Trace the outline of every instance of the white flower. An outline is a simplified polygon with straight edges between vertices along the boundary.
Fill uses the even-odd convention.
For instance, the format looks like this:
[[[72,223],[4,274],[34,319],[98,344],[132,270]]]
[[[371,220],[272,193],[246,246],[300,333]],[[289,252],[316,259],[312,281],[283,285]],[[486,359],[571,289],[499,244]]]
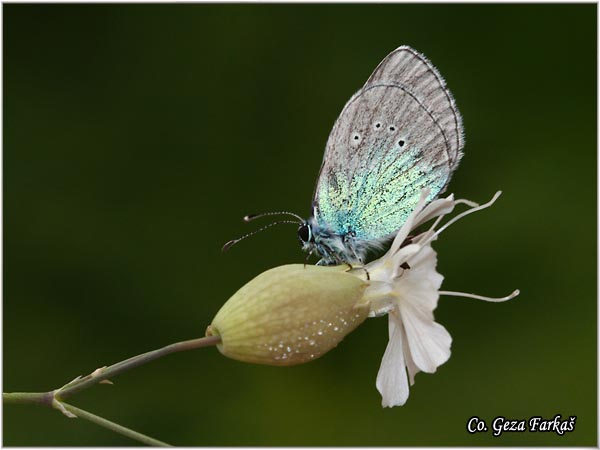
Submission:
[[[423,190],[418,205],[395,237],[390,249],[384,256],[366,265],[365,269],[370,279],[370,284],[365,293],[365,298],[370,304],[370,317],[379,316],[387,313],[389,322],[389,340],[375,384],[382,396],[382,406],[387,407],[403,405],[409,396],[409,383],[414,384],[414,376],[420,371],[432,373],[450,357],[451,336],[443,326],[435,322],[433,313],[440,295],[456,295],[497,302],[514,298],[519,292],[515,291],[509,296],[496,299],[469,294],[439,290],[444,277],[436,271],[437,255],[431,246],[432,241],[450,225],[466,215],[491,206],[499,196],[499,192],[487,203],[481,206],[466,200],[454,200],[453,196],[437,200],[424,207],[428,192]],[[457,204],[467,204],[470,209],[458,215],[436,230],[444,216],[452,211]],[[412,229],[434,218],[438,218],[428,230],[415,237],[407,239]]]

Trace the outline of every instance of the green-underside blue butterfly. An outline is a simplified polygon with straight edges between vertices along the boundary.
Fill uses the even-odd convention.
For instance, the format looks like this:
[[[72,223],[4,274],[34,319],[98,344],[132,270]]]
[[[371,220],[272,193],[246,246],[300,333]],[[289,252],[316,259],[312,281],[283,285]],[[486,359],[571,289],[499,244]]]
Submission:
[[[401,46],[388,55],[378,66],[362,88],[348,101],[334,125],[329,137],[313,198],[311,216],[306,220],[295,214],[287,212],[268,213],[245,216],[246,221],[269,215],[288,214],[297,219],[275,222],[257,231],[228,242],[224,249],[257,232],[279,223],[294,223],[299,225],[298,236],[304,250],[322,256],[318,264],[325,265],[345,263],[362,265],[368,249],[379,247],[401,227],[416,206],[423,188],[429,188],[429,202],[444,191],[461,158],[464,144],[462,120],[453,98],[440,74],[427,58],[408,46]]]

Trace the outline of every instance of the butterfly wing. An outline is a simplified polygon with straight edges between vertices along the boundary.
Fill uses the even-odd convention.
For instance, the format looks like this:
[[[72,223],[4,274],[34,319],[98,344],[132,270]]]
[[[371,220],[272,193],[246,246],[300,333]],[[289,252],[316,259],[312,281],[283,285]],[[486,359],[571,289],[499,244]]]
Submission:
[[[405,45],[397,49],[383,60],[360,91],[349,100],[335,124],[329,137],[320,174],[316,186],[313,205],[313,214],[319,225],[339,235],[354,234],[356,239],[366,241],[384,238],[399,229],[418,202],[422,188],[430,188],[430,201],[443,191],[459,161],[463,144],[462,122],[452,97],[439,73],[426,58]]]
[[[455,101],[442,76],[426,57],[408,46],[401,46],[390,54],[381,62],[367,81],[365,87],[376,84],[387,83],[397,84],[405,87],[413,93],[429,111],[442,130],[449,145],[449,155],[452,171],[456,168],[462,156],[462,149],[464,145],[464,135],[462,118],[456,106]]]

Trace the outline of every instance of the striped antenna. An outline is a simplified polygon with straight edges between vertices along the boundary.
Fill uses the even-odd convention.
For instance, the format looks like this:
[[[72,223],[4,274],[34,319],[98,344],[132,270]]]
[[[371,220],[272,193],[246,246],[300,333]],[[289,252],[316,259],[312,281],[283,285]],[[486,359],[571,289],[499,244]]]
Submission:
[[[298,225],[299,223],[295,221],[286,220],[282,221],[274,222],[263,227],[259,229],[235,239],[229,241],[222,247],[222,251],[226,251],[234,245],[242,240],[254,235],[271,227],[275,225],[284,224],[293,224]]]
[[[298,215],[294,213],[286,211],[282,211],[278,212],[268,212],[255,214],[251,214],[244,216],[243,220],[246,222],[250,222],[256,219],[267,216],[282,215],[289,215],[294,217],[301,221],[302,224],[304,221],[304,219]]]

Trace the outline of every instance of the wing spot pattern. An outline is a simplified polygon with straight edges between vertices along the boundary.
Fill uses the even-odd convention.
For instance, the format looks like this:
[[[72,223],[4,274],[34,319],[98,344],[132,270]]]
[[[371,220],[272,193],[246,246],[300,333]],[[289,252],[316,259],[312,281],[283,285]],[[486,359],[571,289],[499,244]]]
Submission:
[[[394,231],[404,222],[418,201],[421,187],[431,187],[430,200],[436,196],[448,180],[451,169],[448,152],[450,146],[441,120],[445,121],[451,118],[440,118],[425,106],[422,100],[402,85],[390,84],[371,85],[355,95],[344,108],[329,138],[315,197],[320,212],[314,216],[322,226],[339,235],[354,231],[358,240],[371,240],[375,236],[384,236]],[[376,119],[373,114],[383,110],[388,117]],[[325,178],[324,172],[329,172],[329,177]],[[331,183],[332,173],[336,182]],[[330,184],[324,181],[330,177]]]
[[[356,132],[352,134],[351,145],[356,146],[360,144],[362,140],[362,139],[361,135],[357,132]]]

